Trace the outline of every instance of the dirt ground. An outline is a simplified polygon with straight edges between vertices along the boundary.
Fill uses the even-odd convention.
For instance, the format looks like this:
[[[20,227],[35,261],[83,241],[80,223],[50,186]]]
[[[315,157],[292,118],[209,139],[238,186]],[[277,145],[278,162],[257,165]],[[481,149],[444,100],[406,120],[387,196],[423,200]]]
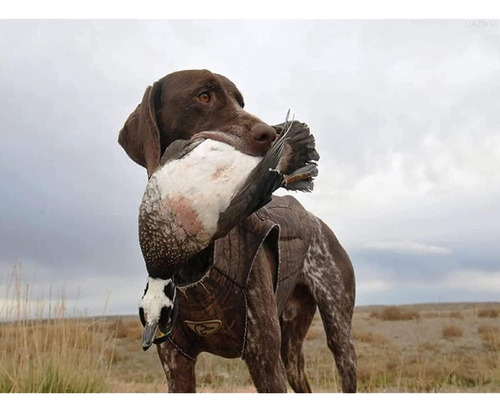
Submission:
[[[500,303],[457,303],[453,304],[425,304],[395,307],[369,306],[356,308],[353,322],[358,362],[358,389],[362,392],[500,392]],[[108,321],[108,328],[116,331],[115,337],[110,343],[113,361],[108,380],[108,388],[115,392],[167,392],[164,374],[155,349],[143,352],[140,346],[141,327],[137,316],[127,316]],[[226,360],[209,354],[202,354],[198,360],[196,369],[198,392],[255,392],[244,362],[239,359]],[[341,387],[330,351],[328,350],[320,318],[317,313],[306,340],[305,351],[308,377],[314,392],[339,392]]]

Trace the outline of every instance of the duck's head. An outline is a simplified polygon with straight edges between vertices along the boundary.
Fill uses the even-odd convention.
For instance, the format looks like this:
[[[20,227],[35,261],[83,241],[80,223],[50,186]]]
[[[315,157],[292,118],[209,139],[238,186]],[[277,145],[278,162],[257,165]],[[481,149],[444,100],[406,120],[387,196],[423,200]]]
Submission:
[[[176,288],[172,278],[165,279],[149,277],[143,296],[139,304],[139,315],[143,326],[142,345],[144,352],[154,343],[158,344],[166,340],[170,335],[176,316]]]

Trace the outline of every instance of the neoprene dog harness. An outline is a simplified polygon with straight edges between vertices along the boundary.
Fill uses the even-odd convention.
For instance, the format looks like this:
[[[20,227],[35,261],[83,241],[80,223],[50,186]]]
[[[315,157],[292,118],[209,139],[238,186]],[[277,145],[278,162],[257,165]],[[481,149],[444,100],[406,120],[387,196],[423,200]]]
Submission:
[[[247,334],[247,305],[248,283],[255,257],[265,242],[275,254],[277,266],[273,281],[279,315],[282,311],[294,288],[301,273],[304,259],[312,234],[311,215],[291,196],[279,197],[274,196],[270,203],[245,219],[223,238],[216,240],[211,251],[211,265],[193,281],[184,285],[177,283],[178,293],[178,315],[168,340],[185,356],[194,360],[200,352],[207,351],[227,358],[244,357]]]

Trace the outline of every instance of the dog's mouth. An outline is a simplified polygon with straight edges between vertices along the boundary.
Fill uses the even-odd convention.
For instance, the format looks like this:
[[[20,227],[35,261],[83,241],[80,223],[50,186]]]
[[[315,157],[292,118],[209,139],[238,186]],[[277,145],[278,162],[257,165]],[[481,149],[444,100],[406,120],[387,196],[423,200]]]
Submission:
[[[224,143],[247,155],[254,156],[262,156],[262,151],[257,150],[250,145],[243,139],[236,135],[225,132],[219,131],[204,131],[194,135],[190,140],[201,139],[208,139]]]
[[[289,131],[293,122],[293,116],[290,120],[290,110],[288,110],[284,123],[274,128],[276,132],[276,136],[272,140],[268,140],[262,136],[261,138],[255,138],[253,142],[249,142],[249,140],[228,132],[218,131],[202,131],[192,136],[190,140],[203,139],[209,139],[225,143],[233,147],[237,150],[245,154],[252,156],[263,156],[272,146],[277,140],[287,134]]]
[[[225,132],[217,131],[205,131],[194,134],[191,140],[200,139],[211,139],[217,141],[226,143],[234,146],[237,141],[241,139],[234,135]]]

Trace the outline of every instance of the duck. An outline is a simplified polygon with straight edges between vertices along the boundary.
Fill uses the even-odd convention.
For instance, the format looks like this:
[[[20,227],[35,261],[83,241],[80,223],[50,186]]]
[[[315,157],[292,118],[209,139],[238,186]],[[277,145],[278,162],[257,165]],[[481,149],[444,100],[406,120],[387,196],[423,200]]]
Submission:
[[[269,202],[273,192],[280,188],[295,191],[309,192],[313,190],[315,178],[318,174],[317,162],[320,156],[315,148],[315,141],[306,124],[294,120],[288,121],[288,114],[282,131],[264,156],[251,156],[239,150],[238,137],[221,131],[207,131],[198,133],[188,140],[175,140],[165,151],[158,166],[149,179],[139,209],[139,239],[149,278],[167,279],[170,271],[209,246],[211,242],[224,236],[239,222]]]

